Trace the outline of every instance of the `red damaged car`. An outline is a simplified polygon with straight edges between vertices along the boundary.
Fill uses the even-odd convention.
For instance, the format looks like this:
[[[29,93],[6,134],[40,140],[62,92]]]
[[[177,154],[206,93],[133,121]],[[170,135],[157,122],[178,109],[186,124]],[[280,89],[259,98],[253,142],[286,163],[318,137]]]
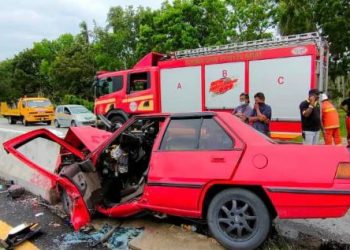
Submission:
[[[98,129],[82,127],[71,128],[64,140],[43,129],[30,132],[10,140],[4,143],[4,148],[31,167],[50,178],[60,195],[74,227],[78,229],[88,223],[95,212],[114,217],[127,217],[143,211],[193,218],[206,219],[212,235],[225,247],[231,249],[252,249],[257,247],[267,238],[271,225],[271,221],[277,216],[282,219],[289,218],[315,218],[342,217],[350,208],[350,159],[346,148],[337,146],[315,146],[295,144],[278,144],[258,132],[228,113],[205,112],[182,114],[162,114],[135,116],[114,133],[109,133]],[[61,145],[61,149],[56,173],[51,173],[24,156],[18,149],[23,145],[38,137],[49,139]]]

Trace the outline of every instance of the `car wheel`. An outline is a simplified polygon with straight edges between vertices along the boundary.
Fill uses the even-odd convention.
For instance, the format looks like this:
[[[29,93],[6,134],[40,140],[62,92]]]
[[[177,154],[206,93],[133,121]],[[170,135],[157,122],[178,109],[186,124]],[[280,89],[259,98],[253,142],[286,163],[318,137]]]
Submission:
[[[114,124],[115,127],[118,128],[122,126],[126,121],[123,117],[116,115],[117,116],[112,116],[110,119],[111,123]]]
[[[50,126],[52,122],[53,121],[47,121],[46,124]]]
[[[59,124],[58,120],[55,119],[54,121],[54,125],[56,128],[60,128],[60,124]]]
[[[77,125],[75,121],[73,119],[71,122],[71,126],[73,127],[77,127]]]
[[[24,126],[28,126],[30,123],[24,119],[23,120],[23,124]]]
[[[228,249],[254,249],[260,246],[266,239],[269,233],[271,226],[271,219],[267,208],[263,201],[255,194],[247,190],[238,188],[236,189],[227,189],[217,194],[211,201],[208,209],[207,218],[209,228],[212,235],[216,238],[218,242]]]
[[[60,196],[63,207],[64,210],[66,214],[70,217],[71,217],[72,210],[73,208],[73,204],[72,200],[69,196],[64,188],[62,188],[61,195],[62,196]]]

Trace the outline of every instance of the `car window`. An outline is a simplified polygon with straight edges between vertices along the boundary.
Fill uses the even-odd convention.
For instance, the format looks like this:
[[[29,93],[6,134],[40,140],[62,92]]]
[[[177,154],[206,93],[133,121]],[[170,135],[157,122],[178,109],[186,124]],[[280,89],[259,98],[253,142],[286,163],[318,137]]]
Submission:
[[[61,113],[62,111],[62,107],[58,107],[56,112]]]
[[[68,108],[65,107],[64,109],[64,113],[67,114],[71,114],[71,113]]]
[[[72,114],[76,114],[91,113],[88,109],[83,106],[74,106],[70,107],[70,110]]]
[[[234,144],[232,140],[225,131],[214,119],[210,118],[198,118],[192,119],[172,119],[166,131],[161,144],[160,149],[173,151],[180,150],[227,150],[232,149]]]
[[[213,119],[209,118],[210,119],[204,119],[201,128],[199,143],[199,149],[218,150],[225,150],[232,149],[233,147],[233,143],[232,139],[228,136],[224,129]]]
[[[202,120],[199,118],[197,119],[173,119],[170,123],[163,138],[161,145],[161,150],[193,150],[198,148],[198,140],[200,128]]]

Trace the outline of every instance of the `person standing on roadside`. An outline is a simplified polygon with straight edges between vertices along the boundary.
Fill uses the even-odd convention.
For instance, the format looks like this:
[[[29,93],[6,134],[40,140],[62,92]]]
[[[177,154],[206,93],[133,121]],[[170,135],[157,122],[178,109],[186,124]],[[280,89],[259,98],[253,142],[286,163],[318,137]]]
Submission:
[[[320,107],[318,102],[320,93],[318,89],[312,89],[309,91],[309,95],[308,99],[300,103],[299,107],[301,116],[302,133],[304,140],[304,144],[308,144],[311,145],[319,143],[319,137],[321,128]]]
[[[332,145],[334,140],[334,145],[341,145],[342,141],[341,142],[340,131],[339,116],[337,111],[333,104],[331,103],[326,94],[322,93],[320,96],[321,103],[322,117],[322,125],[324,132],[324,140],[326,145]]]
[[[349,97],[348,98],[342,101],[341,105],[343,110],[347,113],[346,117],[346,121],[347,137],[347,143],[349,148],[350,146],[350,92],[348,93]]]
[[[254,95],[255,102],[254,109],[253,109],[251,117],[249,118],[249,122],[251,122],[253,127],[254,128],[260,132],[268,136],[270,136],[270,132],[269,125],[271,119],[272,111],[271,107],[269,105],[265,104],[265,97],[263,93],[259,92]]]
[[[245,93],[241,93],[239,99],[240,97],[240,105],[234,109],[233,114],[234,115],[241,119],[243,122],[248,123],[249,121],[249,117],[250,117],[252,113],[252,109],[249,104],[250,103],[249,99],[249,95]]]

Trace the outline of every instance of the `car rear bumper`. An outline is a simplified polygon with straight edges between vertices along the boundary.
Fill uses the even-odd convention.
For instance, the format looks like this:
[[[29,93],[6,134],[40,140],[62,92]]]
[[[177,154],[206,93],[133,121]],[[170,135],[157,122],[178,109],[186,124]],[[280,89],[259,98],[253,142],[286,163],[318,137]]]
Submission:
[[[350,208],[350,184],[336,184],[329,188],[312,188],[270,187],[266,187],[265,190],[273,204],[280,219],[311,218],[335,218],[344,216]]]

